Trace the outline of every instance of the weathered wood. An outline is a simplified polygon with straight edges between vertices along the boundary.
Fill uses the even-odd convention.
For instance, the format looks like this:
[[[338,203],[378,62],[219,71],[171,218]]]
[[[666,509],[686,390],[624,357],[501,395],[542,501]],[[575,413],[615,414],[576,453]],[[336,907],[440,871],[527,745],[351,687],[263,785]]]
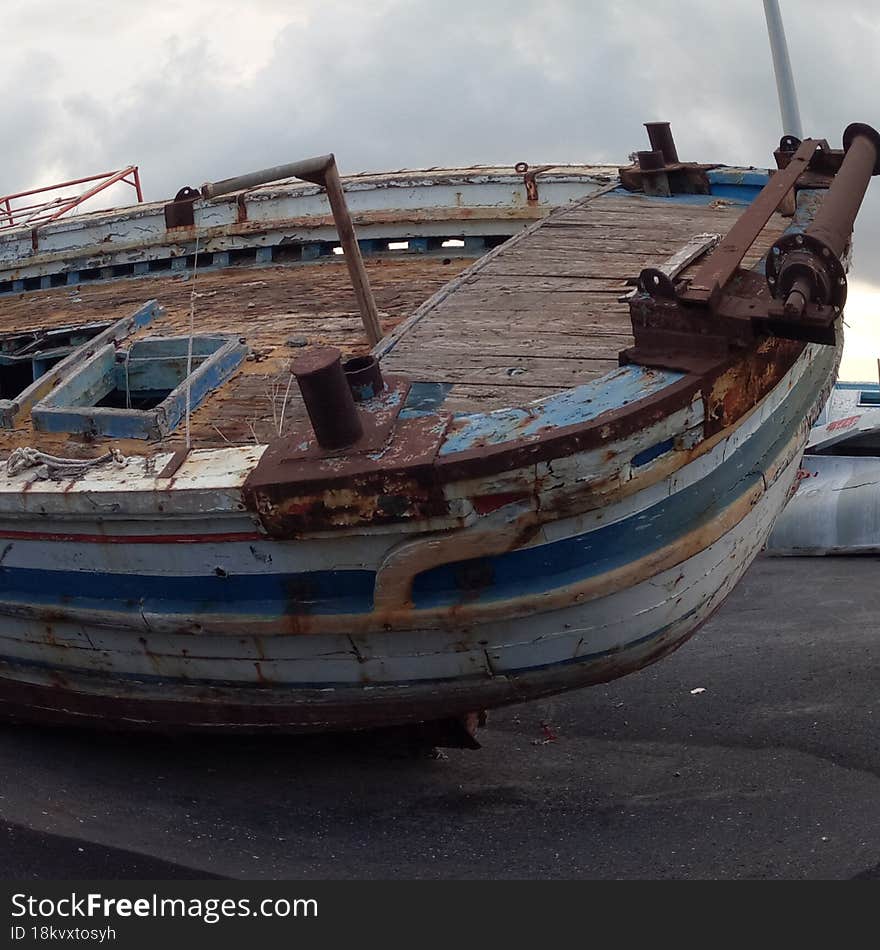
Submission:
[[[618,352],[630,345],[631,329],[628,305],[618,302],[644,267],[659,266],[687,246],[696,234],[725,233],[740,216],[743,207],[720,199],[704,205],[665,203],[638,197],[605,194],[557,212],[464,273],[451,290],[422,308],[418,320],[403,326],[383,362],[387,369],[420,380],[453,384],[443,405],[454,412],[499,408],[588,381],[616,367]],[[744,260],[747,266],[758,261],[787,223],[776,214]],[[693,264],[680,271],[686,277]]]
[[[339,258],[314,263],[270,267],[199,271],[196,283],[196,333],[230,333],[244,337],[255,352],[219,390],[209,394],[191,416],[192,447],[203,448],[264,441],[277,435],[272,419],[273,385],[281,391],[274,396],[279,415],[289,375],[289,362],[308,345],[325,343],[339,346],[347,357],[368,349],[344,262]],[[85,283],[72,288],[46,290],[2,298],[3,332],[15,332],[127,317],[152,297],[167,311],[155,326],[131,335],[132,341],[154,333],[186,335],[192,284],[178,275],[164,274],[128,280]],[[386,333],[436,290],[469,264],[473,259],[430,256],[390,259],[366,258],[365,264]],[[14,428],[0,431],[0,452],[4,457],[15,447],[38,444],[44,451],[67,457],[94,457],[106,448],[70,433],[34,433],[30,419],[23,414]],[[288,395],[284,429],[305,413],[294,385]],[[154,451],[152,444],[122,439],[113,441],[126,455]],[[184,440],[181,426],[160,444],[174,450]]]
[[[629,310],[616,299],[628,290],[643,265],[661,263],[700,231],[726,232],[743,207],[719,201],[713,205],[677,205],[606,192],[557,211],[478,261],[430,255],[400,259],[366,258],[365,264],[390,350],[382,362],[386,370],[453,384],[443,406],[452,411],[476,411],[532,400],[613,369],[615,350],[631,345]],[[311,344],[338,345],[347,357],[368,348],[344,261],[337,257],[306,264],[199,272],[196,287],[196,332],[243,335],[256,354],[192,413],[191,428],[194,448],[264,441],[276,435],[276,424],[287,387],[290,360]],[[107,283],[97,282],[3,298],[4,330],[12,331],[121,318],[153,297],[166,309],[159,333],[186,333],[191,282],[169,274]],[[59,455],[89,457],[102,448],[61,432],[39,435],[40,446]],[[0,434],[0,453],[35,441],[29,419]],[[764,254],[785,222],[775,215],[746,259],[747,266]],[[285,429],[305,414],[295,385],[287,394]],[[394,328],[417,311],[420,315],[403,334]],[[183,438],[179,431],[161,442],[173,450]]]
[[[514,383],[561,389],[578,385],[594,375],[597,368],[604,372],[617,366],[617,358],[586,357],[565,359],[521,356],[502,357],[488,353],[470,354],[460,351],[438,351],[429,355],[422,364],[412,359],[409,372],[412,377],[423,381],[503,384],[509,381]]]

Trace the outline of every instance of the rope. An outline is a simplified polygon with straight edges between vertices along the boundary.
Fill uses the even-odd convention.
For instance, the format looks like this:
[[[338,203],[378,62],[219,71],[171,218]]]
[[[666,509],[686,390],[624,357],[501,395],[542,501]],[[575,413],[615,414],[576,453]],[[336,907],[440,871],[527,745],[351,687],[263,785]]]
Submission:
[[[98,466],[112,462],[119,466],[124,466],[129,460],[115,447],[103,455],[93,459],[77,459],[54,456],[30,447],[21,447],[12,451],[6,462],[6,474],[11,477],[29,468],[36,468],[35,478],[39,480],[58,479],[67,477],[75,478]]]
[[[125,354],[125,359],[124,363],[125,371],[126,399],[126,408],[130,410],[131,406],[130,377],[129,374],[130,352],[126,351]]]
[[[191,381],[193,352],[194,318],[196,295],[195,287],[198,267],[199,235],[196,236],[194,259],[192,275],[189,316],[189,332],[187,356],[186,383],[185,441],[186,449],[191,448],[191,432],[190,428],[191,406]]]

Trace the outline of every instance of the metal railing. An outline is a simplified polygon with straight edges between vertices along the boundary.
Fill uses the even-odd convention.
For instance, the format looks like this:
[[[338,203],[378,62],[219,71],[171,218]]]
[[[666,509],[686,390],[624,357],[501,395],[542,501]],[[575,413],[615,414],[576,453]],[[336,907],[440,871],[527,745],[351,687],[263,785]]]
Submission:
[[[207,199],[288,178],[296,178],[322,186],[326,192],[367,337],[371,345],[375,345],[383,337],[377,310],[365,268],[333,154],[322,156],[258,171],[212,183],[203,184],[200,195]]]
[[[122,182],[135,188],[138,203],[143,201],[138,166],[129,166],[123,169],[63,182],[30,190],[0,196],[0,231],[23,226],[34,228],[54,221],[114,184]],[[97,183],[81,193],[73,196],[60,195],[30,204],[12,204],[21,200],[93,182]]]

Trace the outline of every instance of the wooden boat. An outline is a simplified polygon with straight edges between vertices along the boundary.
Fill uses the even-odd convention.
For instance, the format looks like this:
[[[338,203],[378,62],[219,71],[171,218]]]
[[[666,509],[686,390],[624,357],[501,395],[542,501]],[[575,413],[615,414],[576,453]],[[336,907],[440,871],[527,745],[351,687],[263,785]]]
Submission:
[[[810,424],[826,399],[838,365],[847,250],[854,218],[877,161],[879,136],[867,126],[851,126],[839,151],[822,141],[782,139],[775,172],[678,162],[668,125],[651,124],[651,148],[626,168],[587,172],[584,195],[537,219],[470,264],[447,250],[464,217],[376,203],[356,226],[363,242],[401,236],[414,220],[416,252],[399,258],[357,241],[332,156],[184,191],[153,222],[147,248],[69,236],[74,223],[48,225],[13,262],[5,298],[0,439],[8,459],[0,489],[0,710],[11,717],[135,728],[311,731],[439,721],[464,725],[467,743],[477,711],[612,679],[665,656],[692,634],[726,596],[762,545],[794,482]],[[306,179],[325,191],[339,237],[316,236],[330,218],[312,191],[321,223],[298,220],[290,231],[249,190],[280,176]],[[117,213],[108,234],[135,233],[138,207]],[[272,247],[272,266],[225,267],[235,256],[267,261]]]

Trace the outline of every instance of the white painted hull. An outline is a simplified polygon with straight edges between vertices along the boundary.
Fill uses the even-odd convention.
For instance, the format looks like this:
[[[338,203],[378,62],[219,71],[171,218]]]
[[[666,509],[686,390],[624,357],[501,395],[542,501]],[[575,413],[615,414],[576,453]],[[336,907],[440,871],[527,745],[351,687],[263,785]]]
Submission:
[[[85,512],[101,506],[101,474],[72,492],[57,484],[35,485],[27,493],[12,478],[0,491],[5,547],[0,555],[0,574],[12,577],[0,599],[0,700],[6,713],[48,720],[143,727],[301,731],[358,728],[452,716],[612,679],[656,660],[681,644],[719,605],[754,558],[791,491],[810,423],[837,368],[835,351],[810,345],[777,387],[731,431],[665,477],[653,477],[647,465],[643,491],[612,491],[607,501],[586,503],[582,512],[551,520],[512,554],[550,565],[557,546],[575,543],[586,552],[574,568],[535,581],[542,589],[467,600],[450,609],[417,598],[405,609],[364,611],[337,609],[347,577],[375,571],[376,589],[398,568],[392,552],[426,543],[395,531],[277,541],[256,537],[234,481],[228,484],[229,456],[217,462],[214,482],[207,459],[190,482],[182,471],[174,490],[160,495],[163,517],[157,522],[155,491],[138,494],[136,477],[125,493],[131,512],[112,511],[109,500],[99,520]],[[212,599],[227,581],[247,591],[303,570],[329,570],[334,612],[320,613],[321,592],[310,591],[314,612],[304,616],[258,598],[225,604]],[[603,552],[627,534],[644,540],[644,557],[629,556],[614,567]],[[169,524],[201,536],[197,543],[162,539]],[[512,518],[503,508],[485,521],[499,529]],[[254,447],[241,462],[241,479],[260,453]],[[472,528],[454,532],[464,557]],[[67,509],[63,518],[34,514],[58,504]],[[61,587],[44,596],[38,572]],[[687,522],[676,521],[675,504],[692,513]],[[681,530],[668,540],[658,533],[677,523]],[[76,596],[62,595],[72,570]],[[193,605],[192,590],[204,591],[205,603]],[[663,421],[649,440],[663,435]]]

